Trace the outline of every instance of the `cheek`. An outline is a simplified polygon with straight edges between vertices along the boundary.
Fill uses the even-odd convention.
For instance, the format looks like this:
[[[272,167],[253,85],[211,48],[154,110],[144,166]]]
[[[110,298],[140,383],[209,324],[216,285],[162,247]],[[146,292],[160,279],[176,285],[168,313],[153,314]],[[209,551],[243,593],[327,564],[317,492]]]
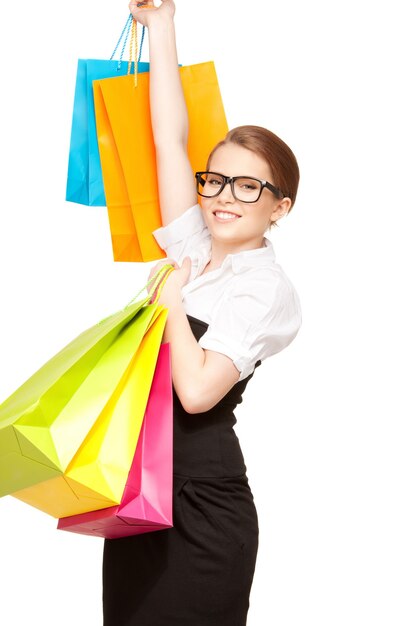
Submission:
[[[251,219],[259,226],[265,227],[269,223],[272,211],[267,202],[263,203],[255,206],[254,207],[250,214]]]
[[[206,198],[202,197],[199,197],[199,204],[201,208],[202,212],[202,213],[205,217],[206,214],[210,209],[212,205],[213,199]]]

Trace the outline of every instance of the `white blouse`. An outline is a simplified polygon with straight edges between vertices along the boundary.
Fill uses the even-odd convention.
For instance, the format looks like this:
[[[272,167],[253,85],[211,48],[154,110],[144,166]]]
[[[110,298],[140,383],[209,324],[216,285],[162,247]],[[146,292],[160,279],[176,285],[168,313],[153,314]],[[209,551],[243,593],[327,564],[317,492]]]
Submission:
[[[276,261],[272,243],[265,238],[265,247],[227,255],[220,268],[201,274],[211,258],[211,236],[203,218],[200,206],[196,204],[167,225],[156,230],[153,234],[160,247],[180,265],[185,256],[191,257],[192,267],[189,281],[182,289],[183,306],[187,314],[206,322],[209,326],[207,331],[198,342],[203,349],[219,352],[229,357],[240,372],[240,381],[253,372],[257,360],[263,360],[287,347],[297,334],[301,324],[301,312],[299,299],[294,287]]]

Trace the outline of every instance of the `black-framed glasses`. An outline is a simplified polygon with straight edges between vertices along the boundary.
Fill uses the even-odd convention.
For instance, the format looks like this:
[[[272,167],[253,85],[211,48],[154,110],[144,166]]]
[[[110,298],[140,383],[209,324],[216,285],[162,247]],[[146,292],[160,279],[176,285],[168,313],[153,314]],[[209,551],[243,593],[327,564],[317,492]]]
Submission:
[[[209,198],[217,196],[221,193],[226,185],[229,184],[234,198],[239,201],[246,203],[253,203],[258,201],[264,188],[269,189],[277,198],[281,199],[285,197],[282,191],[267,181],[251,177],[242,176],[228,177],[216,172],[204,171],[206,172],[196,172],[195,176],[196,180],[196,186],[198,195]]]

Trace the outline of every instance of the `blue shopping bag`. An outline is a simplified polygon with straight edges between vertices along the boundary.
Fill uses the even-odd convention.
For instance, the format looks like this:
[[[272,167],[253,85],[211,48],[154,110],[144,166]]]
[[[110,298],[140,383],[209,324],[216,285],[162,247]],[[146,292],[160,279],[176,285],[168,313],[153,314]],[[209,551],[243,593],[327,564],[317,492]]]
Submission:
[[[78,59],[73,110],[66,191],[66,200],[89,206],[106,206],[106,202],[104,190],[96,129],[92,82],[99,79],[115,77],[128,74],[128,64],[131,63],[130,72],[133,72],[133,62],[122,60],[132,25],[132,15],[129,16],[114,51],[109,60],[90,59]],[[137,71],[140,73],[149,71],[149,63],[137,62]],[[122,42],[119,61],[113,59]],[[143,27],[139,58],[141,54],[141,50],[145,31]]]

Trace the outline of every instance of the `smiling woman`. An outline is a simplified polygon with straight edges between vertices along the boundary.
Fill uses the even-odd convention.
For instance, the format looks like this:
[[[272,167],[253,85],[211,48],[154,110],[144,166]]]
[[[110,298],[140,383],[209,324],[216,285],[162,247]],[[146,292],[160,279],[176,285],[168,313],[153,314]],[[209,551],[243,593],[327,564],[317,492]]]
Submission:
[[[296,337],[301,321],[299,298],[292,284],[276,262],[273,246],[264,233],[279,219],[289,212],[296,198],[299,172],[294,154],[275,134],[257,126],[242,126],[232,131],[213,149],[205,172],[192,173],[187,153],[188,119],[179,76],[173,17],[175,8],[172,0],[164,0],[157,9],[152,2],[130,5],[134,18],[148,27],[150,52],[150,104],[163,226],[154,232],[155,239],[176,265],[161,291],[160,302],[169,308],[164,337],[171,347],[174,394],[174,528],[118,540],[106,540],[104,552],[104,626],[154,624],[169,626],[245,626],[258,546],[258,521],[241,448],[233,428],[236,422],[234,411],[255,369],[262,361],[286,347]]]

